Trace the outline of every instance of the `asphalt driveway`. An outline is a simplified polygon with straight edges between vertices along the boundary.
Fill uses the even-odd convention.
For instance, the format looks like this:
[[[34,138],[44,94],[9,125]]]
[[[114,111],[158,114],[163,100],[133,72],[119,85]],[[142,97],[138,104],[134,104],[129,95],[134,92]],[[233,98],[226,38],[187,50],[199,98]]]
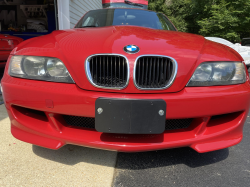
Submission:
[[[175,149],[141,153],[134,153],[130,154],[126,153],[118,153],[114,180],[113,185],[117,187],[136,186],[150,186],[187,187],[239,187],[250,187],[250,146],[249,148],[250,140],[250,118],[247,119],[244,130],[244,138],[242,142],[235,146],[225,149],[207,153],[200,154],[189,148],[181,148]]]

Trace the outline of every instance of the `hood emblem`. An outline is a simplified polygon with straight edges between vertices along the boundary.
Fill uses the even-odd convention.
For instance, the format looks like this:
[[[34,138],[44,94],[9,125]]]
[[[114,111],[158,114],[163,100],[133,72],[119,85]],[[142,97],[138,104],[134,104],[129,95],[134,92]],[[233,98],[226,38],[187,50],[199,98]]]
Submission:
[[[140,48],[138,46],[134,45],[128,45],[124,47],[124,51],[127,53],[132,54],[138,53],[140,50]]]

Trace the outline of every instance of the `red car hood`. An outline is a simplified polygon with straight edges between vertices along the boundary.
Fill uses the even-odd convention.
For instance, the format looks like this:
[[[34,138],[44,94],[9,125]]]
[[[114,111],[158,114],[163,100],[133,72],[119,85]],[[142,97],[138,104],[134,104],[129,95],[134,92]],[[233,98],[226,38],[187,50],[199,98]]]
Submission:
[[[131,26],[109,26],[111,27],[74,29],[63,31],[56,31],[51,34],[26,41],[13,50],[13,54],[20,55],[26,55],[45,56],[56,57],[62,60],[68,69],[73,79],[80,88],[87,90],[91,90],[115,92],[130,93],[145,93],[168,92],[177,92],[183,89],[189,80],[198,63],[202,60],[229,60],[225,54],[230,50],[223,46],[206,40],[201,36],[173,31],[156,30],[148,28]],[[89,82],[85,73],[85,61],[88,56],[95,54],[101,54],[106,53],[122,54],[128,58],[130,65],[130,79],[128,87],[123,90],[107,90],[93,87]],[[178,69],[177,76],[172,86],[166,90],[150,91],[142,91],[137,89],[133,83],[133,70],[135,60],[139,55],[152,54],[170,56],[176,60],[178,64]],[[141,50],[135,54],[128,54],[122,49],[129,44],[137,45]],[[211,49],[211,45],[213,50],[209,52],[206,48]],[[234,59],[239,59],[236,53]],[[201,57],[200,53],[205,53]]]

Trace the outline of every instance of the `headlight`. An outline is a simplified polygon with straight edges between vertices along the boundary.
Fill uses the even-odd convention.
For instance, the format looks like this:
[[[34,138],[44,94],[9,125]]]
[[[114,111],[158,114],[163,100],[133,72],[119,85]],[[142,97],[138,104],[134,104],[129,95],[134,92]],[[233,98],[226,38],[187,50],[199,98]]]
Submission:
[[[186,86],[206,86],[225,85],[240,84],[246,82],[246,72],[244,64],[240,62],[207,62],[200,64],[195,71],[189,82]]]
[[[10,63],[9,70],[9,74],[14,77],[18,77],[22,78],[40,80],[56,82],[73,83],[75,83],[74,82],[64,64],[59,59],[55,58],[42,57],[32,56],[12,56]]]

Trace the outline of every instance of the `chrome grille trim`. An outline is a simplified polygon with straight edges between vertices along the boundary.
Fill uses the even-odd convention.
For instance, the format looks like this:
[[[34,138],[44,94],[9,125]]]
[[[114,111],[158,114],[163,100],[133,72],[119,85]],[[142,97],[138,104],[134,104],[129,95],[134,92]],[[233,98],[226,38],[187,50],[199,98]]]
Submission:
[[[107,89],[120,90],[124,89],[128,86],[130,73],[129,66],[129,62],[126,56],[118,54],[109,54],[105,53],[103,54],[95,54],[88,57],[85,62],[85,71],[88,79],[90,83],[94,86],[98,88]],[[112,56],[123,57],[125,60],[125,62],[127,66],[126,70],[127,72],[127,76],[125,80],[125,85],[122,87],[115,86],[113,87],[102,86],[98,85],[95,83],[94,83],[90,70],[90,62],[91,58],[96,57],[98,56]]]
[[[160,55],[146,54],[148,55],[142,55],[137,57],[134,64],[133,79],[134,85],[135,85],[137,89],[142,90],[163,90],[169,88],[173,83],[176,77],[178,68],[178,64],[176,60],[173,58],[168,56]],[[152,87],[154,88],[150,87],[146,88],[145,87],[143,88],[138,85],[136,79],[136,71],[138,60],[142,57],[147,57],[151,58],[149,57],[168,58],[170,60],[171,60],[173,68],[172,66],[172,73],[170,78],[169,79],[168,83],[163,87]],[[159,76],[158,74],[157,76]]]

